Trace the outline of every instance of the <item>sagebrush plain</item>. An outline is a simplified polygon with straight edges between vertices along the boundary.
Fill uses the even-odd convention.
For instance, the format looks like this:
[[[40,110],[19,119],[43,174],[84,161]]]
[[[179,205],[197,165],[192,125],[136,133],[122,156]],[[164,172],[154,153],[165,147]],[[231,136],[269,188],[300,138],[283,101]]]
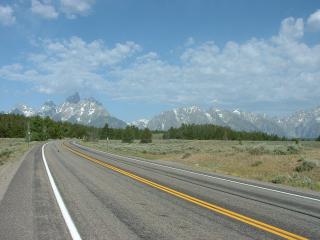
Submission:
[[[170,161],[188,165],[195,169],[224,174],[244,178],[308,189],[320,191],[320,141],[231,141],[209,140],[170,140],[154,139],[152,143],[147,144],[143,144],[138,141],[131,143],[123,143],[119,140],[102,140],[95,142],[80,142],[87,146],[117,154],[129,156],[141,157],[146,159]]]

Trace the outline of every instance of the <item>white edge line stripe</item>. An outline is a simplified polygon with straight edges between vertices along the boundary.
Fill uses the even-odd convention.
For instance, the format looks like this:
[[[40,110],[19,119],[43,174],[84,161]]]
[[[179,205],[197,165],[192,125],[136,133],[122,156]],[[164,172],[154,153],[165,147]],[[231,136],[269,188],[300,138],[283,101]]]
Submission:
[[[292,196],[296,197],[310,200],[320,202],[320,199],[318,199],[301,195],[291,193],[283,191],[268,188],[240,182],[233,180],[226,179],[219,177],[212,176],[205,174],[198,173],[187,170],[177,168],[163,165],[146,161],[141,160],[124,156],[117,155],[115,154],[109,153],[95,149],[92,150],[103,153],[116,157],[122,157],[139,162],[147,163],[151,165],[154,165],[183,172],[191,173],[192,174],[206,177],[219,180],[237,184],[255,188],[263,190],[270,191],[278,193]],[[73,144],[77,145],[79,147],[85,147],[89,149],[92,149],[82,145],[76,144],[78,143],[73,142]]]
[[[53,178],[49,168],[45,157],[44,150],[45,146],[49,143],[47,143],[42,146],[42,156],[46,171],[51,185],[56,199],[59,206],[64,219],[68,229],[70,233],[73,240],[81,240],[80,234],[79,234],[77,229],[67,209],[61,196]]]

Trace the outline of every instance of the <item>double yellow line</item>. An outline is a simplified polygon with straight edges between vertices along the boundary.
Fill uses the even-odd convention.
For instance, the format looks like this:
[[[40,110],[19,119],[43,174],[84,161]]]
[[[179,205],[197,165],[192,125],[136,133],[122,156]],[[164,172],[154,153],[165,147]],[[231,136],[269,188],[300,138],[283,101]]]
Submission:
[[[87,155],[83,153],[68,146],[64,142],[64,145],[67,149],[75,154],[95,163],[112,170],[122,174],[138,181],[145,184],[168,193],[177,197],[193,203],[208,209],[212,211],[229,217],[245,223],[268,232],[287,239],[294,240],[306,240],[307,238],[300,236],[284,230],[265,223],[259,221],[226,209],[218,206],[199,199],[183,193],[162,185],[156,183],[136,175],[126,171],[102,161],[95,158]]]

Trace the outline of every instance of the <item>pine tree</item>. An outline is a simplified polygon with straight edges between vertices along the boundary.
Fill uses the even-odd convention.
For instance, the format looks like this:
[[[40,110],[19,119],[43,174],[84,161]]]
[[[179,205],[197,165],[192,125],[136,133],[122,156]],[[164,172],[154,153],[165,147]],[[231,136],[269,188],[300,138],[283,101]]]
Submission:
[[[140,144],[141,143],[151,143],[152,141],[152,132],[147,128],[146,128],[142,131],[141,136]]]
[[[110,137],[109,134],[109,127],[107,123],[106,123],[102,129],[101,128],[100,135],[100,139],[106,139]]]
[[[123,132],[122,135],[122,142],[127,143],[132,143],[134,140],[134,130],[131,128],[133,127],[127,126]]]
[[[30,128],[31,132],[31,140],[34,141],[41,141],[45,140],[44,132],[43,130],[44,126],[42,118],[41,118],[38,116],[31,118]]]

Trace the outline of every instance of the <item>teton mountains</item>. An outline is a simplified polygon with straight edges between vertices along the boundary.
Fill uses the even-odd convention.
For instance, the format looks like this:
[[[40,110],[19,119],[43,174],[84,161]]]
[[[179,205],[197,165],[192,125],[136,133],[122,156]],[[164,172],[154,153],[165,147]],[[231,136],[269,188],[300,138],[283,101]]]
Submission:
[[[89,98],[81,99],[78,92],[67,98],[62,104],[58,105],[51,101],[45,102],[39,110],[35,110],[25,105],[19,105],[10,112],[27,116],[39,115],[43,117],[47,116],[57,121],[66,121],[99,127],[104,126],[106,122],[110,127],[117,128],[123,128],[129,125],[134,125],[140,128],[148,128],[152,130],[166,130],[172,127],[178,127],[182,124],[213,124],[223,126],[227,126],[235,130],[252,131],[260,131],[272,134],[276,134],[280,136],[306,138],[317,138],[320,134],[320,107],[309,110],[299,111],[289,116],[281,118],[269,117],[264,114],[260,114],[245,112],[238,110],[231,111],[212,108],[205,110],[197,106],[186,107],[178,108],[162,112],[149,120],[145,119],[138,120],[131,123],[127,123],[113,116],[107,111],[103,105],[93,98]]]
[[[115,128],[122,128],[126,127],[127,123],[114,117],[105,109],[103,105],[93,98],[89,98],[81,99],[78,93],[75,94],[67,98],[61,105],[57,105],[52,101],[48,101],[43,104],[40,109],[36,111],[29,107],[25,105],[19,105],[11,111],[11,113],[20,114],[28,116],[38,115],[44,117],[49,117],[54,120],[59,121],[65,121],[87,125],[99,127],[103,127],[107,122],[110,127]]]

